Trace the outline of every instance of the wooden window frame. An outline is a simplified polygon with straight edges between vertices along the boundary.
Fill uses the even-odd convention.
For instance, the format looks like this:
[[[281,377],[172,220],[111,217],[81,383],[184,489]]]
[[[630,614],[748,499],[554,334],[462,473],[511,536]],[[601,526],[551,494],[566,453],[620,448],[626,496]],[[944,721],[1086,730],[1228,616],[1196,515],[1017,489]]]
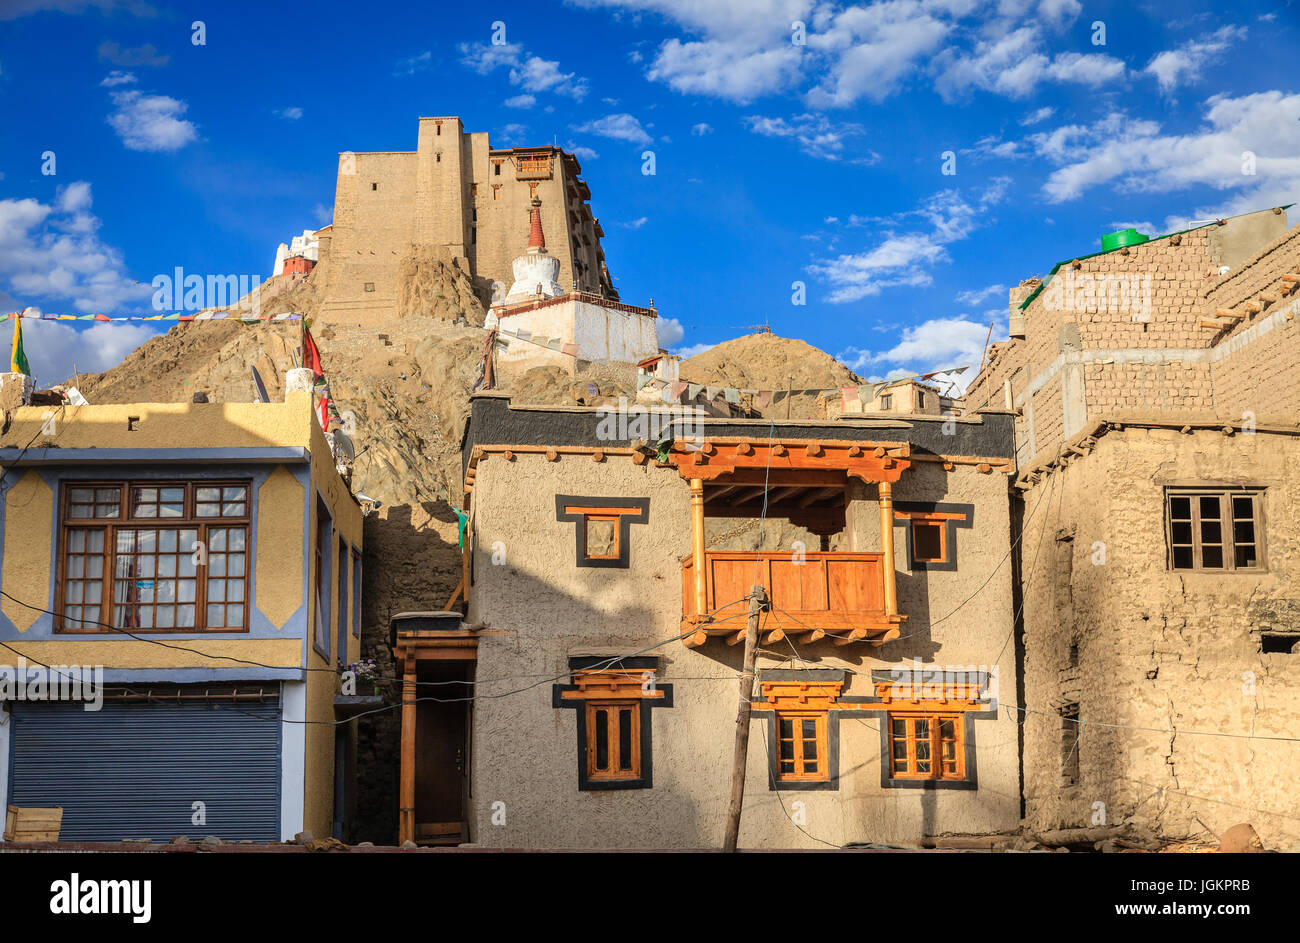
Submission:
[[[53,613],[53,632],[58,635],[161,634],[237,634],[249,632],[252,603],[252,573],[255,554],[252,525],[252,506],[255,492],[252,479],[168,479],[62,480],[60,484]],[[241,626],[207,626],[208,584],[211,577],[207,562],[195,572],[195,598],[192,603],[172,602],[170,606],[194,605],[195,615],[194,626],[114,627],[117,541],[119,531],[162,530],[193,530],[210,558],[209,527],[244,530],[244,594]],[[100,613],[96,625],[69,625],[64,615],[70,535],[75,531],[96,531],[103,531]],[[137,517],[132,514],[131,499],[135,488],[184,488],[182,517]],[[241,487],[245,489],[244,514],[240,516],[197,517],[196,509],[198,488]],[[70,518],[73,489],[117,489],[119,497],[119,516],[111,518]],[[177,557],[192,553],[178,544]],[[158,601],[146,604],[157,610]],[[155,560],[163,554],[155,548]],[[154,581],[160,579],[155,568]]]
[[[1166,565],[1169,572],[1248,573],[1268,572],[1265,534],[1264,497],[1265,489],[1257,486],[1221,485],[1207,483],[1203,485],[1181,486],[1166,486],[1164,490],[1164,513],[1166,544]],[[1236,558],[1235,522],[1246,520],[1236,518],[1233,508],[1233,498],[1250,498],[1256,560],[1255,565],[1237,565]],[[1221,548],[1223,566],[1205,566],[1200,498],[1217,497],[1219,505],[1220,542],[1211,545]],[[1187,498],[1189,502],[1189,523],[1192,543],[1174,541],[1173,501],[1177,498]],[[1191,548],[1192,566],[1175,566],[1175,549]]]
[[[889,747],[890,778],[897,781],[926,781],[963,782],[967,781],[965,756],[966,751],[965,732],[965,718],[963,713],[938,713],[899,711],[890,711],[886,718]],[[917,749],[923,739],[917,733],[918,722],[927,722],[928,729],[924,739],[929,749],[930,771],[918,771]],[[900,769],[895,747],[900,741],[904,744],[906,769]],[[953,758],[949,761],[943,757],[943,744],[949,742],[953,744]],[[944,723],[950,723],[953,735],[950,739],[943,736]],[[895,723],[904,723],[904,734],[901,738],[895,731]],[[949,763],[954,767],[950,772],[946,767]]]
[[[637,698],[623,699],[591,699],[586,702],[585,744],[583,745],[586,758],[587,777],[590,782],[620,782],[640,780],[642,776],[640,741],[640,727],[643,720],[641,699]],[[598,714],[603,711],[607,714],[605,727],[606,765],[603,769],[598,765],[600,734]],[[620,720],[625,711],[631,718],[629,729],[629,757],[624,758],[621,741]],[[626,768],[622,762],[625,758],[627,762]]]
[[[775,726],[777,748],[773,774],[776,783],[784,784],[797,783],[824,783],[830,781],[829,756],[829,710],[778,710],[774,712],[773,722]],[[815,763],[817,768],[811,772],[805,770],[808,758],[804,751],[808,740],[800,735],[803,720],[812,720],[814,724]],[[781,725],[783,720],[789,720],[798,726],[792,727],[792,755],[787,759],[783,752],[783,745],[786,741],[782,736]],[[782,768],[786,762],[793,762],[795,771],[786,773]]]
[[[574,523],[576,528],[575,565],[581,567],[626,568],[630,567],[630,528],[633,523],[642,524],[648,522],[649,498],[617,498],[556,495],[556,516],[558,521]],[[611,553],[594,556],[587,551],[587,525],[590,520],[607,521],[614,525],[614,541]]]
[[[905,543],[908,568],[914,571],[957,569],[957,528],[970,529],[973,525],[974,505],[946,503],[895,502],[895,526],[906,526]],[[940,556],[936,558],[916,556],[916,529],[918,524],[924,526],[941,526],[940,541]]]
[[[570,659],[571,684],[552,686],[552,707],[557,708],[574,708],[577,715],[578,790],[591,791],[652,788],[652,729],[650,707],[672,707],[672,685],[658,683],[658,659],[651,657],[614,657],[583,656]],[[631,721],[627,769],[622,768],[624,756],[620,742],[619,715],[630,711]],[[598,713],[606,710],[606,766],[598,766],[599,730]]]

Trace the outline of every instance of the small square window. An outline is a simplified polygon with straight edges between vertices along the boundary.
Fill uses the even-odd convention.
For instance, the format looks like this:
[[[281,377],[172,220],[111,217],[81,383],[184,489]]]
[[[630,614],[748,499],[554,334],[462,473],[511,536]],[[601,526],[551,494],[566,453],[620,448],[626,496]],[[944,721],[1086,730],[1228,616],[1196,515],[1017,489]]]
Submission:
[[[1166,515],[1169,569],[1178,570],[1189,569],[1220,570],[1260,569],[1263,565],[1262,491],[1237,489],[1210,490],[1170,489],[1166,493]]]
[[[885,394],[880,397],[880,409],[883,411],[892,409],[892,394]]]
[[[618,524],[616,517],[601,517],[589,516],[585,518],[586,536],[586,557],[594,559],[616,559],[619,555]]]
[[[375,283],[371,282],[365,282],[364,285],[364,292],[375,292]]]
[[[925,562],[944,562],[946,557],[945,535],[946,525],[941,521],[912,520],[912,534],[913,560]]]
[[[377,182],[372,182],[371,186],[372,190],[373,191],[377,191]]]
[[[965,780],[964,732],[963,719],[958,715],[919,715],[889,713],[892,776],[896,779],[925,780]]]

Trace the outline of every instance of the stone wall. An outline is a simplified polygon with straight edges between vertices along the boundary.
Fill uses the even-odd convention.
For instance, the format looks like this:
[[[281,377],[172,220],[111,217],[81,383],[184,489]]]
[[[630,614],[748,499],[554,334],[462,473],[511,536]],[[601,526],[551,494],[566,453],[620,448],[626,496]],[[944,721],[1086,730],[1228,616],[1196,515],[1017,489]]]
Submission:
[[[1092,825],[1102,802],[1107,824],[1135,822],[1169,837],[1216,837],[1236,822],[1251,821],[1268,847],[1295,851],[1300,840],[1290,782],[1300,760],[1300,744],[1289,742],[1300,723],[1300,654],[1262,654],[1261,629],[1300,629],[1300,541],[1291,525],[1300,513],[1300,439],[1294,434],[1225,435],[1217,429],[1183,433],[1177,428],[1126,428],[1102,434],[1093,452],[1057,469],[1026,493],[1022,569],[1024,576],[1024,770],[1028,825],[1035,829]],[[1171,482],[1224,481],[1264,486],[1266,569],[1229,571],[1171,571],[1166,558],[1164,487]],[[1079,779],[1074,786],[1063,781],[1063,755],[1068,744],[1078,749]],[[1063,722],[1059,712],[1068,703],[1078,704],[1080,727]]]

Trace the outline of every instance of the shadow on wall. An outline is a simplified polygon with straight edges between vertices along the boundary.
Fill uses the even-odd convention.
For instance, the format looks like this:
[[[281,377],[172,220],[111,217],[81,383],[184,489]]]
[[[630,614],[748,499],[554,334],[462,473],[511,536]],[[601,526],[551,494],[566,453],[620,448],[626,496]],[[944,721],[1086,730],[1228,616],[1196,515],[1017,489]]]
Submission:
[[[457,514],[442,500],[409,505],[387,505],[365,517],[362,604],[362,659],[375,659],[378,677],[388,679],[397,677],[389,640],[389,626],[392,615],[407,611],[442,610],[461,576]],[[395,708],[358,719],[357,806],[352,838],[388,845],[397,843],[401,711]],[[401,703],[400,685],[386,681],[380,686],[389,706]]]

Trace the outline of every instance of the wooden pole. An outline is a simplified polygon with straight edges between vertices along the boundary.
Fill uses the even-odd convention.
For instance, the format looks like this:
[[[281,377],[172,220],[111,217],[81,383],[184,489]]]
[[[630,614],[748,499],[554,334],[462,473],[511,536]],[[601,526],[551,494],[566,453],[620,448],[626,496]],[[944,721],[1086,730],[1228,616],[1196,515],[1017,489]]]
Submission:
[[[399,844],[415,840],[415,756],[417,707],[416,666],[415,658],[409,652],[404,659],[402,695],[400,761]]]
[[[694,574],[695,617],[702,620],[708,612],[706,584],[705,532],[703,480],[699,479],[690,479],[692,542],[692,562]]]
[[[884,602],[887,615],[894,616],[898,610],[896,584],[894,532],[894,512],[892,494],[892,484],[886,481],[878,482],[883,575],[884,579]]]
[[[764,588],[759,584],[751,588],[742,672],[739,684],[739,698],[731,790],[723,848],[724,852],[735,852],[737,847],[743,801],[748,748],[758,632],[759,616],[766,601]]]

